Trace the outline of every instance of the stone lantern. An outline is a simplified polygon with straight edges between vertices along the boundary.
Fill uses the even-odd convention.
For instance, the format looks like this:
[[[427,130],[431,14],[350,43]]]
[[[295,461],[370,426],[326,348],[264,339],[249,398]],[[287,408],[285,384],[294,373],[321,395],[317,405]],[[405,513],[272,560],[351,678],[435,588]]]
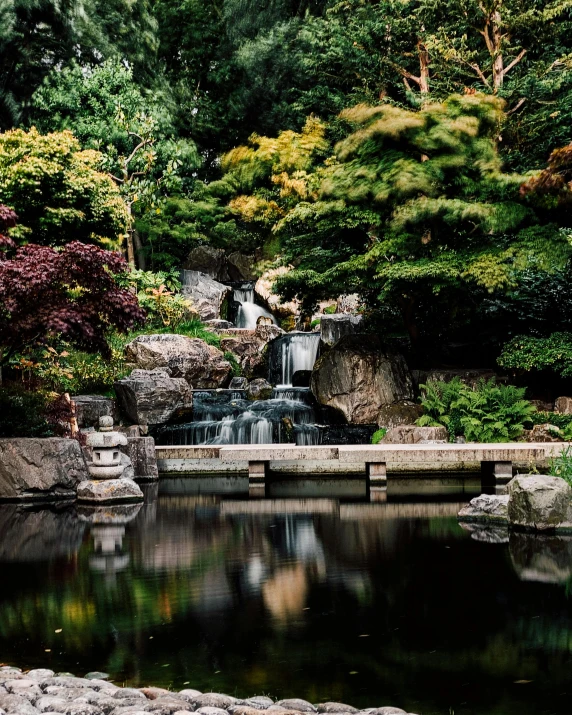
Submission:
[[[121,447],[127,447],[128,441],[126,435],[113,430],[113,419],[109,416],[101,416],[99,420],[99,431],[88,434],[87,439],[87,446],[91,448],[92,460],[87,466],[91,479],[82,482],[78,485],[77,492],[78,500],[83,502],[96,503],[131,502],[143,500],[143,494],[133,478],[134,473],[130,458],[121,451]]]
[[[127,465],[122,462],[120,446],[127,446],[128,442],[127,437],[123,434],[113,431],[113,419],[109,416],[99,417],[99,432],[90,433],[87,437],[87,445],[92,448],[92,462],[88,466],[89,475],[94,479],[113,479],[121,477]]]

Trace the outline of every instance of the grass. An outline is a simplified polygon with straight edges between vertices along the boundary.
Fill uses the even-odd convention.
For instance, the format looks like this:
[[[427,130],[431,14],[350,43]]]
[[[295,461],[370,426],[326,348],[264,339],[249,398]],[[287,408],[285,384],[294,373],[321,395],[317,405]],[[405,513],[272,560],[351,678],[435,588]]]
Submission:
[[[572,487],[572,447],[568,446],[562,450],[559,456],[550,460],[548,473],[549,475],[563,478]]]

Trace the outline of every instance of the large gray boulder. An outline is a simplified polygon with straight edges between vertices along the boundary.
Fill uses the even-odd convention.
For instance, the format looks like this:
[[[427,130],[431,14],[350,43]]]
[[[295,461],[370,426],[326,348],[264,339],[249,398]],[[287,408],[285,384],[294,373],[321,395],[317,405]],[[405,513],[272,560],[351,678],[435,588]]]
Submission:
[[[60,438],[17,438],[13,439],[0,439],[0,499],[15,500],[32,500],[74,497],[77,484],[88,477],[87,466],[80,445],[76,440]]]
[[[226,268],[226,258],[224,250],[205,245],[197,246],[191,250],[184,265],[184,269],[189,271],[201,273],[217,281],[225,281],[229,280]]]
[[[362,320],[362,315],[354,315],[342,313],[335,314],[324,314],[320,316],[320,328],[321,340],[325,345],[332,346],[340,340],[343,336],[357,333]]]
[[[182,271],[182,286],[181,291],[184,296],[192,302],[194,308],[197,312],[203,321],[221,318],[221,310],[224,302],[231,292],[231,288],[215,280],[202,272],[189,270]]]
[[[403,356],[386,349],[377,337],[368,335],[349,335],[342,338],[316,362],[311,381],[311,390],[319,403],[336,409],[343,414],[347,422],[357,424],[376,424],[382,407],[413,398],[413,386],[411,377]]]
[[[191,410],[192,406],[192,391],[187,381],[183,378],[171,377],[168,370],[161,368],[151,370],[133,370],[130,376],[117,381],[114,385],[117,395],[123,410],[131,422],[141,425],[165,424],[176,415],[181,415]]]
[[[239,364],[243,375],[249,379],[256,377],[266,376],[268,371],[267,366],[266,350],[268,343],[278,337],[284,335],[284,330],[273,324],[258,324],[255,330],[234,330],[227,336],[221,338],[221,349],[232,352]]]
[[[572,499],[572,489],[563,478],[541,475],[518,475],[508,483],[509,500],[508,505],[508,514],[509,522],[513,525],[542,531],[559,527],[572,527],[571,503]]]
[[[157,368],[167,368],[172,378],[184,378],[192,387],[202,389],[222,387],[228,380],[232,369],[230,364],[224,357],[223,353],[213,346],[207,345],[203,340],[175,334],[153,334],[139,336],[125,347],[126,360],[137,369],[144,370],[153,370]]]

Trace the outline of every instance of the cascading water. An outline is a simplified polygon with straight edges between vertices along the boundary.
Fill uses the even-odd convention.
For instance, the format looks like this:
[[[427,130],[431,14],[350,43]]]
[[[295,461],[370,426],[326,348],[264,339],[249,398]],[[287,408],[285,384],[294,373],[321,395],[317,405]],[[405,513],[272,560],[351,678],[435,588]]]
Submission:
[[[320,333],[292,332],[278,338],[271,343],[271,354],[269,362],[269,381],[281,387],[292,386],[294,375],[298,372],[312,372],[317,356],[320,340]]]
[[[295,442],[300,445],[308,445],[319,444],[320,434],[315,424],[314,412],[310,400],[309,390],[302,388],[291,388],[287,390],[276,389],[271,399],[252,402],[246,400],[241,391],[202,391],[194,393],[193,422],[184,424],[167,426],[160,429],[156,435],[157,444],[172,445],[270,444],[274,443]]]
[[[237,315],[236,322],[237,328],[252,329],[256,328],[258,318],[262,317],[270,318],[274,324],[277,324],[273,315],[265,308],[259,305],[255,301],[254,284],[245,284],[239,288],[234,289],[233,294],[234,301],[240,304]]]

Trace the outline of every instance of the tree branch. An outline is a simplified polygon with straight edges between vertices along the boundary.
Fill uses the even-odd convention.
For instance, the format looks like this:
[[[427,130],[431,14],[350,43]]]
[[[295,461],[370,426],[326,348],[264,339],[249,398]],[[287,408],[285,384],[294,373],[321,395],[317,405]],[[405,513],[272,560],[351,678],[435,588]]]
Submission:
[[[515,66],[521,61],[527,52],[527,50],[523,49],[516,58],[505,67],[502,72],[502,77],[503,77]]]

